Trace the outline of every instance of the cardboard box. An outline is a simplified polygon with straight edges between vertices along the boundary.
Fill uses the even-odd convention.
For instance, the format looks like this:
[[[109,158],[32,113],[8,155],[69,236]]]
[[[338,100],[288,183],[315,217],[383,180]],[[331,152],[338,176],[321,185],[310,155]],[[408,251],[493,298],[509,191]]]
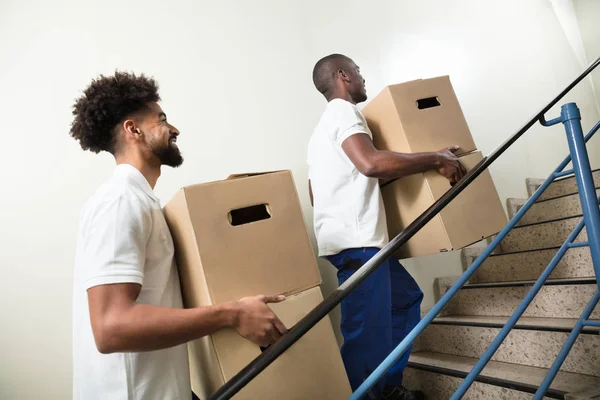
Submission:
[[[292,294],[321,285],[321,280],[291,172],[282,171],[272,173],[237,175],[222,181],[188,186],[179,191],[164,208],[164,213],[175,243],[176,256],[186,308],[218,304],[254,295]]]
[[[362,111],[372,132],[374,144],[377,149],[408,153],[436,151],[456,145],[460,146],[458,154],[465,154],[476,150],[476,146],[448,76],[429,79],[422,79],[394,85],[388,86],[367,104]]]
[[[463,248],[499,232],[508,222],[501,202],[489,172],[486,170],[434,218],[427,224],[396,253],[397,258],[408,258]],[[451,188],[448,180],[434,170],[399,179],[383,187],[382,192],[386,212],[389,235],[393,238]],[[469,170],[483,159],[480,151],[459,157],[465,167]]]
[[[319,287],[321,280],[291,172],[281,171],[269,173],[232,175],[227,180],[184,187],[163,209],[174,241],[185,307],[194,307],[218,304],[248,296],[284,294],[288,296],[284,303],[268,304],[289,329],[323,300]],[[240,392],[233,399],[303,399],[310,398],[347,399],[351,392],[335,336],[329,319],[325,318]],[[207,398],[261,353],[261,349],[231,329],[224,329],[188,344],[193,391],[201,398]]]
[[[235,396],[233,400],[278,400],[282,399],[299,400],[311,399],[346,400],[352,393],[330,321],[327,316],[322,320],[253,380]],[[190,364],[193,390],[201,398],[206,399],[254,359],[261,354],[261,348],[240,336],[233,329],[227,329],[190,343]],[[319,288],[313,288],[288,298],[283,302],[269,305],[287,327],[291,328],[323,299]]]

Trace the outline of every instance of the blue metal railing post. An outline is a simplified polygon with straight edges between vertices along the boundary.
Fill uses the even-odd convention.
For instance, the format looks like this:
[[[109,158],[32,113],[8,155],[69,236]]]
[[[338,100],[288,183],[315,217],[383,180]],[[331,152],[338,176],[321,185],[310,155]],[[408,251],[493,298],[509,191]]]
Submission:
[[[452,298],[470,278],[510,231],[514,227],[548,187],[555,179],[573,173],[573,170],[563,171],[566,166],[571,162],[571,155],[568,155],[559,165],[550,176],[538,189],[507,225],[486,248],[483,252],[434,306],[423,318],[420,322],[401,342],[351,396],[348,400],[358,400],[363,398],[376,383],[384,376],[387,371],[407,350],[412,344],[416,338],[435,318]],[[593,127],[583,140],[584,150],[586,141],[591,139],[600,128],[600,120]],[[562,122],[559,118],[547,122],[541,118],[540,122],[547,127]],[[595,196],[595,191],[591,190],[594,195],[593,200],[597,206],[599,200]],[[572,243],[568,247],[578,247],[581,245]],[[564,252],[557,257],[558,261]],[[581,223],[578,232],[582,229]],[[549,269],[550,273],[553,267]]]
[[[596,198],[596,192],[589,158],[582,130],[580,113],[576,103],[569,103],[561,107],[561,115],[567,135],[570,151],[582,208],[583,217],[585,222],[595,274],[597,279],[600,275],[600,211]]]
[[[581,199],[582,209],[591,206],[597,214],[599,210],[590,166],[585,145],[585,141],[581,127],[579,110],[573,102],[562,106],[561,117],[543,122],[544,126],[551,126],[562,122],[565,126],[569,140],[570,152],[574,167],[572,171],[576,177]],[[451,400],[458,400],[462,398],[505,339],[550,275],[557,264],[569,248],[581,247],[581,243],[577,245],[572,244],[587,220],[582,220],[569,236],[568,240],[563,244],[558,252],[507,322],[463,381],[451,398]],[[584,185],[578,178],[585,170],[589,175],[589,182],[584,183],[592,188],[586,192],[581,190]],[[571,347],[583,327],[583,323],[580,319],[570,339]],[[566,352],[561,352],[554,363],[558,365],[557,372],[570,348],[570,345]],[[555,174],[555,176],[560,176],[564,173]],[[596,306],[597,301],[591,308]],[[595,219],[600,222],[600,218]],[[545,393],[547,388],[541,393]]]
[[[561,119],[566,131],[570,151],[582,209],[583,218],[586,228],[592,261],[597,281],[600,274],[600,211],[596,198],[596,192],[591,168],[581,125],[580,111],[575,103],[569,103],[562,106],[561,111]],[[600,299],[600,285],[575,325],[542,383],[536,392],[534,400],[542,399],[554,379],[577,338]]]

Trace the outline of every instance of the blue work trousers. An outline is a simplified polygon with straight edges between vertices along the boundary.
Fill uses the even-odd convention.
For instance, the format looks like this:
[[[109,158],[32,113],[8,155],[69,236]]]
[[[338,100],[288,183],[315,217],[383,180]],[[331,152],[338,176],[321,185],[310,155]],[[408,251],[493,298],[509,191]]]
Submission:
[[[396,258],[390,258],[374,272],[341,302],[341,331],[344,338],[344,342],[341,350],[342,356],[352,389],[356,390],[359,386],[420,321],[420,306],[423,298],[423,294],[416,282]],[[376,248],[355,248],[345,250],[327,258],[337,269],[338,281],[340,285],[380,250]],[[386,376],[373,391],[378,394],[385,385],[398,386],[402,384],[402,375],[409,358],[411,347],[388,372]]]

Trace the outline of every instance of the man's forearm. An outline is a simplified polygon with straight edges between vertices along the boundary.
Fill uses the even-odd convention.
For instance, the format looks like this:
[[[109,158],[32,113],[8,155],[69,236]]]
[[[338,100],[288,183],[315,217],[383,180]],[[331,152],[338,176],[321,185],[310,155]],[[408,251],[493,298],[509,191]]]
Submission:
[[[188,309],[176,309],[135,303],[125,311],[106,318],[104,327],[99,330],[100,334],[95,340],[99,349],[102,353],[123,352],[134,352],[158,350],[174,346],[211,334],[220,329],[234,325],[237,315],[237,310],[234,302],[221,305]]]
[[[374,156],[372,162],[372,169],[369,173],[370,177],[388,180],[389,179],[395,179],[439,168],[439,156],[437,152],[415,153],[399,153],[388,151],[378,151]]]

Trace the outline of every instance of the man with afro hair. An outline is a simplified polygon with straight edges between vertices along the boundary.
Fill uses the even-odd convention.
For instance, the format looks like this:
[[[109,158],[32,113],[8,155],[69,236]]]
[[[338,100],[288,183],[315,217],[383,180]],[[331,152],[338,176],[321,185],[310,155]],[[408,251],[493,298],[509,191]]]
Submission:
[[[163,165],[177,167],[184,162],[176,142],[180,132],[167,121],[167,116],[158,103],[160,99],[156,82],[150,77],[117,71],[113,76],[101,76],[93,81],[73,106],[74,119],[70,132],[84,150],[109,152],[114,156],[117,165],[113,176],[97,190],[85,205],[81,213],[74,275],[73,304],[73,398],[80,400],[120,400],[191,399],[191,390],[187,352],[185,343],[227,327],[234,328],[238,333],[261,346],[268,346],[285,333],[285,327],[266,304],[283,300],[282,296],[254,296],[215,306],[183,309],[179,278],[174,259],[174,245],[159,202],[153,191]]]

